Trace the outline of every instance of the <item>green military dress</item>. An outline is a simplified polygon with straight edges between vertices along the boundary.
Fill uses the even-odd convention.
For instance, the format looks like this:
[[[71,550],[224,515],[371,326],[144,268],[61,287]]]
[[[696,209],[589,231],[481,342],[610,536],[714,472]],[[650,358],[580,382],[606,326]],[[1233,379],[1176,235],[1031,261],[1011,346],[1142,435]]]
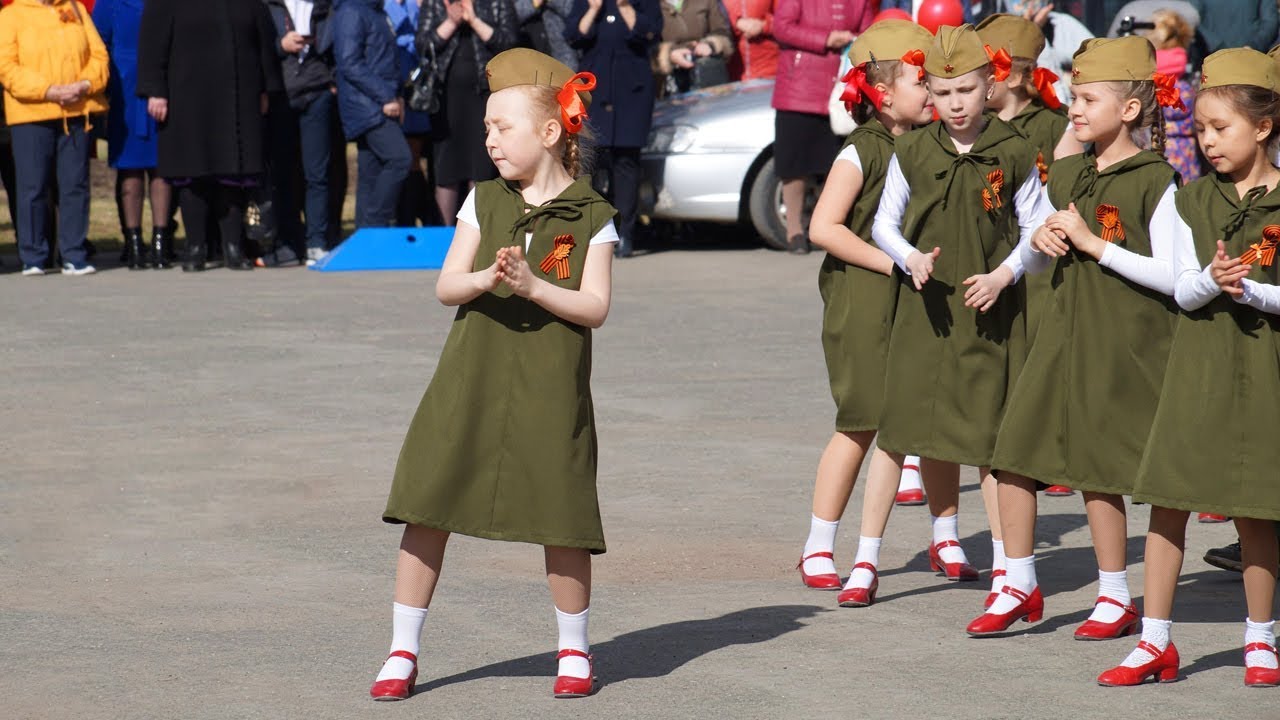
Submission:
[[[965,278],[994,270],[1015,249],[1020,235],[1012,197],[1034,169],[1036,150],[1007,124],[989,113],[987,125],[969,153],[958,154],[941,121],[899,137],[894,148],[911,193],[903,218],[902,233],[911,245],[925,252],[941,248],[933,274],[920,292],[907,277],[899,282],[897,307],[889,347],[885,394],[894,400],[884,406],[878,444],[888,451],[975,466],[988,465],[1009,391],[1025,357],[1024,292],[1019,284],[1005,291],[987,314],[964,306]]]
[[[1008,123],[1037,149],[1036,163],[1042,183],[1047,183],[1049,172],[1054,162],[1054,152],[1065,133],[1069,122],[1067,115],[1063,110],[1052,110],[1034,100]],[[1025,280],[1027,301],[1026,324],[1027,343],[1029,347],[1033,344],[1052,289],[1049,274],[1042,273],[1028,276]]]
[[[1164,384],[1133,492],[1134,498],[1158,506],[1238,517],[1280,520],[1280,473],[1277,469],[1276,429],[1280,427],[1280,317],[1261,312],[1221,293],[1201,309],[1182,313],[1176,325]],[[1216,241],[1223,239],[1228,254],[1236,258],[1263,240],[1266,226],[1280,224],[1280,190],[1255,189],[1242,200],[1230,180],[1213,173],[1179,190],[1176,203],[1180,214],[1192,230],[1198,261],[1207,267],[1216,253]],[[1260,283],[1280,284],[1275,262],[1266,268],[1256,261],[1248,278]]]
[[[407,431],[383,519],[390,523],[408,523],[484,538],[606,551],[596,493],[597,445],[590,387],[591,330],[564,320],[501,285],[459,308],[434,376]],[[526,231],[534,234],[526,256],[534,275],[566,289],[579,289],[589,242],[615,216],[615,210],[591,189],[590,179],[581,177],[555,199],[539,207],[527,206],[517,189],[502,179],[480,183],[475,188],[481,239],[474,264],[476,272],[490,265],[500,247],[524,244]],[[544,273],[540,265],[568,235],[573,242],[565,263]]]
[[[1126,279],[1083,253],[1073,250],[1058,261],[1052,275],[1053,288],[1038,337],[1031,349],[1000,426],[992,467],[1079,490],[1130,495],[1159,396],[1177,312],[1172,298]],[[1117,208],[1122,236],[1111,239],[1121,248],[1148,257],[1152,256],[1149,221],[1175,177],[1175,171],[1162,157],[1146,150],[1099,172],[1092,152],[1060,159],[1049,175],[1048,195],[1055,209],[1074,203],[1093,233],[1106,238],[1096,210],[1105,204]]]
[[[878,427],[884,401],[884,385],[886,356],[897,298],[897,290],[894,278],[843,261],[828,253],[820,269],[818,284],[824,305],[822,339],[832,394],[837,409],[836,430],[843,433],[874,430]],[[884,185],[888,163],[893,153],[894,137],[879,121],[874,119],[854,129],[844,145],[856,147],[862,168],[863,186],[847,218],[847,225],[856,235],[872,245],[871,228]]]

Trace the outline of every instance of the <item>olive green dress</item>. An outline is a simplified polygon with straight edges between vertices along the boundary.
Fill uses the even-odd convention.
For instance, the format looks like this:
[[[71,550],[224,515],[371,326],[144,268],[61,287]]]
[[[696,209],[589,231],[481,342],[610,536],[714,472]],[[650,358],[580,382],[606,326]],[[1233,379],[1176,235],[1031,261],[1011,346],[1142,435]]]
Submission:
[[[1055,149],[1065,133],[1069,122],[1066,112],[1062,110],[1052,110],[1034,100],[1008,123],[1037,148],[1036,163],[1042,182],[1047,184],[1050,170],[1053,165]],[[1052,289],[1049,274],[1043,273],[1027,276],[1025,281],[1027,300],[1027,343],[1029,347],[1033,344]]]
[[[897,297],[896,281],[891,277],[846,262],[828,253],[820,269],[818,283],[824,305],[822,339],[832,394],[837,409],[836,430],[840,432],[857,432],[878,429],[883,404],[886,354]],[[888,163],[893,153],[894,137],[878,120],[874,119],[854,129],[844,145],[856,147],[862,168],[863,184],[847,219],[847,225],[856,235],[872,245],[871,228],[884,185]]]
[[[1015,249],[1020,235],[1012,197],[1034,168],[1036,150],[1007,124],[989,113],[986,127],[969,153],[959,155],[940,121],[897,138],[895,151],[911,192],[903,217],[902,232],[909,243],[923,251],[942,248],[931,278],[919,292],[908,277],[899,282],[897,307],[889,347],[885,394],[894,400],[884,406],[878,443],[887,451],[976,466],[988,465],[1008,394],[1025,357],[1024,293],[1020,283],[1006,290],[985,315],[964,306],[965,278],[994,270]]]
[[[1133,496],[1152,505],[1238,517],[1280,520],[1280,473],[1277,469],[1276,430],[1280,423],[1280,317],[1258,311],[1222,293],[1200,309],[1183,313],[1178,319],[1161,396],[1139,470]],[[1193,232],[1197,258],[1206,267],[1215,255],[1217,239],[1224,240],[1229,255],[1237,257],[1262,240],[1264,227],[1280,224],[1280,188],[1269,193],[1260,187],[1241,200],[1231,180],[1213,173],[1186,186],[1177,195],[1178,210]],[[1260,283],[1279,284],[1278,265],[1254,263],[1249,278]]]
[[[1177,312],[1172,298],[1126,279],[1083,253],[1074,250],[1058,261],[1052,273],[1054,290],[1046,309],[1039,336],[1031,349],[1000,427],[992,467],[1079,490],[1130,495],[1158,400]],[[1050,173],[1048,193],[1054,208],[1067,208],[1073,201],[1093,233],[1105,237],[1096,212],[1100,205],[1117,207],[1123,236],[1111,240],[1124,249],[1150,258],[1149,220],[1177,175],[1170,165],[1156,153],[1144,150],[1099,172],[1092,151],[1059,160]]]
[[[564,320],[501,285],[459,308],[434,376],[407,431],[383,519],[390,523],[408,523],[484,538],[606,551],[596,493],[597,445],[590,387],[591,330]],[[590,179],[581,177],[555,199],[537,208],[526,205],[517,189],[501,179],[477,184],[475,192],[481,239],[474,264],[477,271],[492,264],[499,247],[524,244],[526,231],[534,234],[526,256],[533,274],[564,289],[579,289],[589,242],[612,218],[616,211],[591,189]],[[564,263],[541,265],[567,235],[573,242]]]

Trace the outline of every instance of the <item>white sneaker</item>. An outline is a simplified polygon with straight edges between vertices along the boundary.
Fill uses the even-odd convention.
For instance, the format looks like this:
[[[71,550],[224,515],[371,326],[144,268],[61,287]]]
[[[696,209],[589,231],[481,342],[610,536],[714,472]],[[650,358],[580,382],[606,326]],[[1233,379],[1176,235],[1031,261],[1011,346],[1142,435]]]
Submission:
[[[41,276],[45,275],[45,272],[41,266],[28,266],[23,269],[21,274],[24,276]]]
[[[329,253],[323,249],[317,248],[308,248],[307,251],[306,266],[311,267],[317,264],[326,258]]]
[[[96,267],[87,264],[78,268],[68,261],[62,265],[62,274],[76,276],[87,275],[96,273]]]

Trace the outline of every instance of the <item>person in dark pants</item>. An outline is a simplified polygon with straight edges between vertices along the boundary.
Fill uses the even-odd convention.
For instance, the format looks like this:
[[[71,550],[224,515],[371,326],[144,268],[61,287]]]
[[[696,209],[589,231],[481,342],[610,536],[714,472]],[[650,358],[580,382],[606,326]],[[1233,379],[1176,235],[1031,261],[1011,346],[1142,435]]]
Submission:
[[[358,227],[388,227],[394,224],[400,189],[408,174],[411,162],[410,150],[399,124],[405,107],[400,95],[400,78],[395,38],[383,10],[382,0],[338,0],[334,16],[334,42],[339,112],[347,139],[357,141],[358,169],[356,204],[356,223]]]
[[[3,186],[6,193],[10,222],[16,230],[17,222],[17,191],[16,179],[10,132],[4,118],[4,102],[0,99],[0,182]],[[4,88],[0,88],[1,94]]]
[[[614,254],[623,258],[632,254],[636,223],[639,185],[641,177],[640,154],[648,138],[655,95],[654,78],[649,59],[650,51],[660,41],[663,19],[657,0],[576,0],[568,18],[566,33],[571,45],[583,53],[579,69],[595,74],[599,83],[594,91],[589,125],[598,143],[598,155],[594,177],[597,188],[619,212],[617,227],[620,238]]]
[[[280,239],[270,264],[289,264],[304,259],[310,266],[325,256],[329,221],[329,173],[332,116],[336,108],[333,80],[332,31],[329,24],[331,3],[327,0],[266,0],[276,31],[275,49],[280,59],[286,96],[277,97],[270,114],[273,194]],[[299,221],[296,180],[300,163],[303,178],[305,227]]]

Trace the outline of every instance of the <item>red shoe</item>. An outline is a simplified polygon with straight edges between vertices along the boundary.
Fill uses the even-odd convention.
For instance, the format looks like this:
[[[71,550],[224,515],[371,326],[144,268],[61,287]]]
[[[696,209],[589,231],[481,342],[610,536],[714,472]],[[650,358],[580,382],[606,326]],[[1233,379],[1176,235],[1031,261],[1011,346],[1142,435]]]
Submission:
[[[1154,645],[1141,640],[1137,646],[1156,657],[1153,661],[1136,668],[1118,666],[1102,673],[1097,679],[1098,684],[1111,687],[1140,685],[1150,677],[1154,677],[1161,683],[1177,682],[1180,658],[1176,648],[1171,642],[1162,654]]]
[[[1074,490],[1064,485],[1052,485],[1044,490],[1044,494],[1047,496],[1056,497],[1065,497],[1075,495]]]
[[[895,504],[899,506],[920,506],[926,504],[926,498],[923,489],[916,488],[900,491],[896,495],[895,500]]]
[[[833,559],[833,552],[819,552],[803,557],[797,567],[800,571],[804,585],[813,589],[832,590],[839,590],[842,586],[839,574],[829,573],[809,575],[804,572],[803,565],[809,559],[819,557]]]
[[[1019,605],[1009,612],[1002,614],[985,613],[977,617],[967,626],[966,631],[971,637],[983,637],[1004,634],[1018,619],[1030,623],[1042,620],[1044,606],[1041,592],[1037,586],[1030,595],[1007,584],[1000,592],[1013,596],[1019,600]]]
[[[990,591],[984,602],[984,610],[989,609],[998,597],[999,593],[998,591]],[[993,581],[997,578],[1006,577],[1006,571],[1002,569],[996,569],[991,572],[991,577]]]
[[[407,679],[390,679],[374,682],[370,691],[371,697],[377,701],[396,701],[408,698],[413,692],[418,672],[416,655],[407,651],[398,650],[391,653],[388,657],[398,657],[406,659],[415,664],[414,668]]]
[[[1226,516],[1209,513],[1198,513],[1196,522],[1206,524],[1215,524],[1228,522],[1231,519]]]
[[[578,698],[590,696],[594,689],[593,657],[583,652],[575,649],[563,649],[556,656],[557,660],[567,657],[579,657],[586,658],[591,668],[590,676],[586,678],[580,678],[568,676],[558,676],[554,685],[553,692],[554,698]]]
[[[1246,665],[1245,682],[1246,687],[1275,687],[1280,685],[1280,669],[1275,669],[1259,667],[1250,667]],[[1269,651],[1280,660],[1276,647],[1265,643],[1253,643],[1245,646],[1245,654],[1255,651]]]
[[[1104,623],[1099,621],[1087,620],[1075,630],[1074,636],[1076,640],[1092,641],[1114,639],[1131,635],[1136,632],[1140,618],[1136,608],[1133,604],[1125,605],[1111,598],[1100,596],[1095,604],[1107,603],[1123,608],[1123,616],[1113,623]]]
[[[869,563],[861,562],[854,566],[853,570],[862,569],[869,570],[873,575],[873,580],[868,588],[855,587],[843,590],[838,597],[838,603],[840,607],[867,607],[874,604],[878,586],[878,574],[875,566]]]
[[[948,540],[941,543],[931,545],[929,549],[930,567],[932,571],[945,573],[947,581],[975,581],[979,579],[979,572],[968,563],[945,563],[940,556],[940,550],[949,547],[962,547],[956,540]]]

